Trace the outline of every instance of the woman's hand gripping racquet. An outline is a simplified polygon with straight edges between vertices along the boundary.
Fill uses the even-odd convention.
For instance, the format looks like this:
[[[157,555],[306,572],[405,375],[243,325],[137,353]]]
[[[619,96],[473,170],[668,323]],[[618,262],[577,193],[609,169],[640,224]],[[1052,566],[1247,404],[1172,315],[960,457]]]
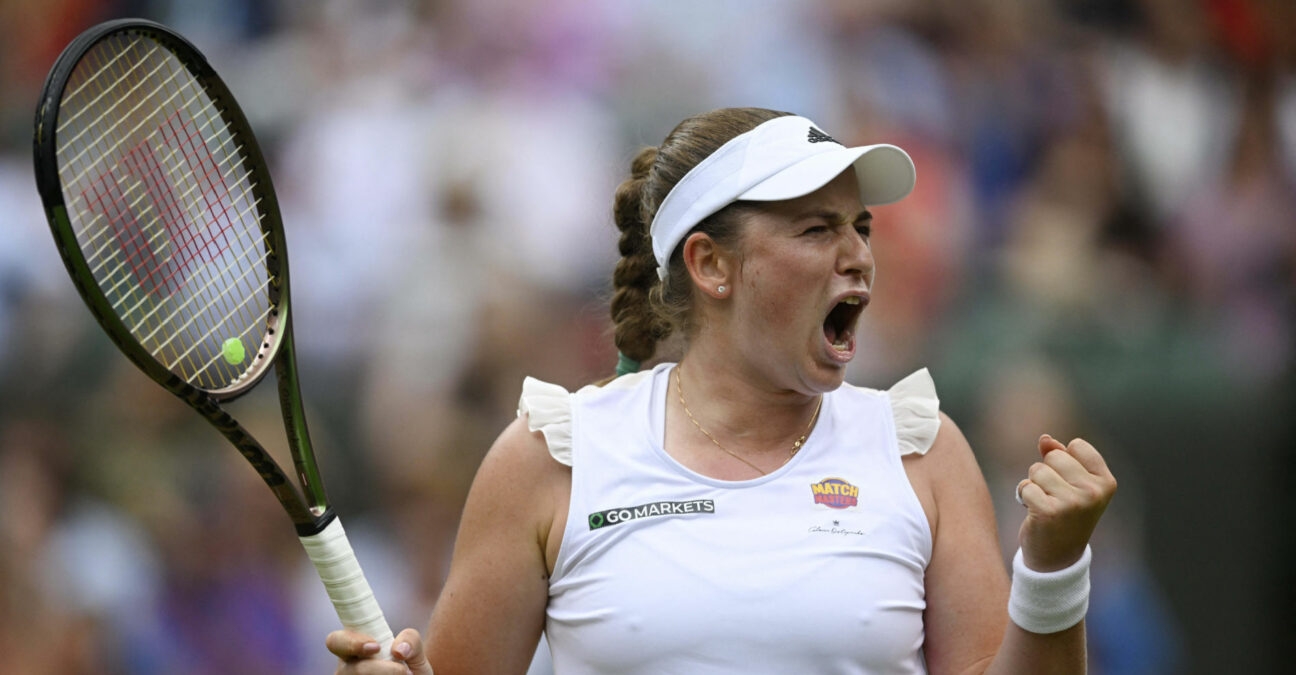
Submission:
[[[205,417],[243,454],[283,505],[327,589],[343,625],[378,640],[385,659],[393,637],[325,493],[310,442],[298,384],[290,318],[288,261],[283,227],[268,170],[252,132],[235,99],[198,50],[178,34],[161,25],[141,20],[118,20],[95,26],[72,41],[53,65],[41,97],[36,118],[34,154],[37,183],[58,250],[80,294],[103,329],[134,364]],[[300,491],[260,444],[218,405],[251,390],[274,365],[281,407]]]

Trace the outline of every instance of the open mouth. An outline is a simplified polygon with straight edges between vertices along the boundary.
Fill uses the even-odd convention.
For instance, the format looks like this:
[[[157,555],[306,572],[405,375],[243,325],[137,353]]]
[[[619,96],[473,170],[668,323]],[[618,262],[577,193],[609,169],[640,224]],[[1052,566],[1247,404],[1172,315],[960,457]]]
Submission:
[[[859,296],[848,296],[834,306],[823,322],[823,329],[826,340],[837,352],[848,353],[854,348],[854,334],[856,323],[864,308],[867,303],[866,299]]]

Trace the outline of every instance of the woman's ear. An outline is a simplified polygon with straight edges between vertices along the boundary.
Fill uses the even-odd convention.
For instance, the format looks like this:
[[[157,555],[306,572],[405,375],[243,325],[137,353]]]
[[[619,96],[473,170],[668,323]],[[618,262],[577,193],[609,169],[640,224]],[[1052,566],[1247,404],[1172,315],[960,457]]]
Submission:
[[[693,281],[700,291],[714,298],[725,298],[733,287],[732,273],[734,269],[734,261],[731,255],[720,246],[707,234],[700,232],[694,232],[687,237],[683,244],[683,259]]]

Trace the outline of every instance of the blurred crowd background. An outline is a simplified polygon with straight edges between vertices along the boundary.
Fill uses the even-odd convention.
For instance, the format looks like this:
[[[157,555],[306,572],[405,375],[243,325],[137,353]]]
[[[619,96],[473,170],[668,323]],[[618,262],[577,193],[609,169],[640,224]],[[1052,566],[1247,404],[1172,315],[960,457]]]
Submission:
[[[241,101],[267,151],[290,237],[302,379],[327,485],[393,626],[424,626],[444,576],[460,506],[479,459],[514,414],[524,374],[574,388],[610,374],[616,361],[606,309],[616,251],[610,199],[639,146],[658,143],[680,118],[718,106],[752,105],[798,112],[846,143],[893,142],[909,150],[918,166],[918,188],[905,202],[876,209],[874,246],[880,272],[849,381],[882,389],[918,367],[931,367],[943,404],[970,436],[997,502],[1007,557],[1022,515],[1010,496],[1042,433],[1091,439],[1113,464],[1122,486],[1097,536],[1089,623],[1093,674],[1280,673],[1296,629],[1296,403],[1293,367],[1296,340],[1296,2],[1282,0],[404,0],[299,2],[244,0],[0,0],[0,673],[332,673],[322,637],[337,623],[284,515],[250,469],[201,419],[134,370],[99,332],[65,276],[48,233],[31,172],[31,122],[45,73],[69,39],[101,19],[140,15],[172,25],[201,47]],[[233,405],[267,445],[284,447],[272,388]]]

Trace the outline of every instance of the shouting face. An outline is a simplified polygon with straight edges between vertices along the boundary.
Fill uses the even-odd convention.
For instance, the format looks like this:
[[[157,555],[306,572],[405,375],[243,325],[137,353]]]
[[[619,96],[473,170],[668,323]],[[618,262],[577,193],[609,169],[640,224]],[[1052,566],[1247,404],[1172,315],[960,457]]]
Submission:
[[[817,191],[792,200],[765,203],[745,216],[741,238],[726,268],[732,292],[716,318],[709,317],[703,330],[720,330],[712,336],[749,376],[775,387],[810,394],[833,390],[843,382],[846,366],[856,353],[856,324],[868,301],[874,266],[869,240],[871,216],[860,200],[855,171],[848,169]]]

